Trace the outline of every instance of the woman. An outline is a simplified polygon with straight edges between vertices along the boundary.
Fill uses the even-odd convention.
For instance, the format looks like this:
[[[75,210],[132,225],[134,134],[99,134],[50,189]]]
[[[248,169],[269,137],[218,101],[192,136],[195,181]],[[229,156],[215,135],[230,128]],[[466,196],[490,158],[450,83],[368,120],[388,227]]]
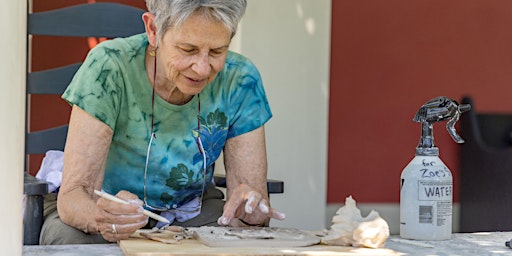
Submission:
[[[73,106],[64,158],[63,178],[57,201],[58,211],[46,218],[41,237],[41,244],[70,243],[97,243],[128,238],[136,229],[163,225],[150,220],[142,213],[144,208],[166,217],[174,225],[188,226],[219,225],[241,226],[248,225],[267,225],[270,218],[284,219],[284,215],[270,207],[266,189],[267,166],[263,125],[272,117],[258,71],[250,61],[242,56],[228,51],[228,47],[246,7],[246,0],[183,1],[179,0],[146,0],[149,12],[143,14],[146,33],[126,38],[107,41],[92,49],[63,96]],[[211,185],[214,161],[224,152],[227,183],[227,197],[224,205],[222,193]],[[101,189],[131,203],[123,204],[96,197],[93,191]]]

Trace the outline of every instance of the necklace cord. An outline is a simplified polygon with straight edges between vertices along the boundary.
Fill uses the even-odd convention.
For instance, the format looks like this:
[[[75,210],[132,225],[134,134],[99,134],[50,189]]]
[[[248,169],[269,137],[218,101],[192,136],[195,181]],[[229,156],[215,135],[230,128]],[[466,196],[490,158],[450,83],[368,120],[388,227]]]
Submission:
[[[157,58],[155,53],[154,58],[154,66],[153,79],[152,90],[151,125],[150,138],[146,156],[146,161],[144,173],[144,204],[149,206],[146,201],[146,180],[147,172],[149,161],[149,157],[151,146],[153,139],[156,139],[156,135],[154,131],[154,112],[155,94],[156,76]],[[200,97],[199,93],[197,94],[198,102],[197,124],[197,128],[198,134],[196,140],[198,148],[203,157],[203,184],[202,184],[200,200],[199,205],[199,212],[202,207],[202,199],[204,191],[206,184],[206,178],[207,158],[206,153],[203,146],[200,134],[200,112],[201,108]]]

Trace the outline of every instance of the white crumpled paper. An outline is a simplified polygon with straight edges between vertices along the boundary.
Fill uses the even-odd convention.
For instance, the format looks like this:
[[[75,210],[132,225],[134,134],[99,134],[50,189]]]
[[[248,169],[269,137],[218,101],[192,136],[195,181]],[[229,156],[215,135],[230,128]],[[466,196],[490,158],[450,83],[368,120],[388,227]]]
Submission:
[[[62,178],[63,158],[63,152],[56,150],[49,150],[46,154],[43,160],[40,168],[36,175],[36,178],[47,181],[48,183],[48,192],[51,193],[56,191],[60,187]]]
[[[330,230],[328,230],[326,236],[322,238],[321,243],[330,245],[349,246],[359,247],[378,248],[383,246],[390,234],[387,222],[379,216],[378,212],[372,210],[367,217],[362,217],[360,210],[356,207],[356,203],[352,196],[346,197],[345,205],[338,210],[332,221],[333,223]]]

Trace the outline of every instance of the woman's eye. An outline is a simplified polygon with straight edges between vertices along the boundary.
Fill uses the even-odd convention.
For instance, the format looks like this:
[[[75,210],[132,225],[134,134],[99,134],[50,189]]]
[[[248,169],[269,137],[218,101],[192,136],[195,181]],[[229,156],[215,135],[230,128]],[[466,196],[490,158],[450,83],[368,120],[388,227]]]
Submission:
[[[181,52],[182,51],[186,53],[194,53],[195,51],[195,49],[191,48],[181,48]]]
[[[211,55],[216,56],[221,55],[225,52],[222,50],[211,50],[210,53]]]

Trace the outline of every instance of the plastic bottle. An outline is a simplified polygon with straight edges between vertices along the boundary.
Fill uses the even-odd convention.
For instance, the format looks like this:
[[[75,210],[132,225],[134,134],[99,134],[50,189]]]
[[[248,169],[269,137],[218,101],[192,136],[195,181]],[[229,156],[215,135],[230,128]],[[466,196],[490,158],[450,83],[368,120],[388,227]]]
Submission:
[[[453,140],[458,143],[465,142],[456,132],[454,126],[462,113],[470,109],[470,104],[459,105],[455,100],[444,97],[437,97],[424,104],[418,111],[413,120],[422,124],[422,132],[415,156],[410,163],[406,166],[401,175],[400,200],[400,236],[403,238],[421,240],[445,240],[451,237],[452,229],[453,181],[451,172],[439,157],[439,149],[435,146],[433,134],[433,123],[441,121],[448,120],[446,127]]]

